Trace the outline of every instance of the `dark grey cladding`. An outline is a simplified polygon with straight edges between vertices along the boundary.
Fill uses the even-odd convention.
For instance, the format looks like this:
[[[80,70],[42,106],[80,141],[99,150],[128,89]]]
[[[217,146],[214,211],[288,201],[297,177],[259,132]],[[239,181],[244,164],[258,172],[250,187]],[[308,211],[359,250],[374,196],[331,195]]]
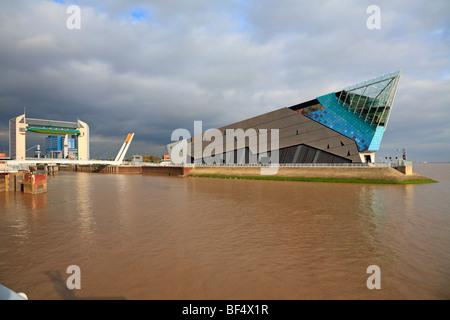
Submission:
[[[258,139],[251,139],[260,133],[259,129],[267,129],[267,146],[271,147],[271,137],[270,130],[279,129],[279,163],[361,163],[361,158],[355,141],[297,112],[295,106],[290,108],[283,108],[217,129],[222,133],[223,151],[220,163],[255,163],[255,157],[260,160],[258,156],[261,152],[258,148]],[[189,140],[188,159],[191,161],[211,163],[206,159],[200,160],[201,156],[194,153],[195,145],[200,150],[197,144],[201,143],[201,151],[212,142],[203,140],[201,136],[195,136]],[[242,129],[247,135],[244,142],[239,145],[235,139],[231,146],[227,144],[226,129]],[[301,108],[315,105],[314,100],[307,105],[297,105]],[[212,156],[216,155],[213,151]]]

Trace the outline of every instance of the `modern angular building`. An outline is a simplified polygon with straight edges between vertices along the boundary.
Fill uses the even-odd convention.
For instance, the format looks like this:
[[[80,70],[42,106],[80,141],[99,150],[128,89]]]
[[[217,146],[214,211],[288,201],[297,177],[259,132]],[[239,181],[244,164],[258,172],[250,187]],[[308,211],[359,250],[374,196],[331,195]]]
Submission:
[[[375,162],[375,152],[379,150],[382,138],[388,124],[390,114],[401,75],[401,71],[397,71],[347,87],[337,92],[333,92],[293,106],[283,108],[226,126],[218,129],[222,136],[223,149],[219,148],[208,157],[198,150],[205,150],[211,142],[205,140],[203,134],[187,139],[187,149],[183,156],[186,163],[260,163],[262,159],[274,151],[271,135],[267,134],[269,150],[262,150],[252,135],[260,135],[266,128],[268,133],[273,129],[278,129],[278,162],[283,164],[290,163],[360,163]],[[234,130],[241,129],[246,133],[245,141],[239,141],[236,135],[234,143],[230,145],[228,135]],[[169,153],[174,158],[172,152],[181,141],[167,145]]]

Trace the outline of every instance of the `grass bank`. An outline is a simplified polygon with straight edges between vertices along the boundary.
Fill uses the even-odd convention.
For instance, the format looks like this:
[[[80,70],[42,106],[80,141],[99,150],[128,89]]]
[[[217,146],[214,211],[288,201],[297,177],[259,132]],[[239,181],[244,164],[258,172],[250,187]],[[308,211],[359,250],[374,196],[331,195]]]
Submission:
[[[422,179],[400,180],[378,179],[349,178],[329,178],[307,177],[295,177],[273,176],[253,176],[231,175],[207,174],[190,174],[189,177],[217,178],[228,179],[237,179],[260,180],[285,181],[295,181],[318,182],[328,182],[351,183],[358,183],[381,184],[415,184],[432,183],[436,183],[437,181],[430,179]]]

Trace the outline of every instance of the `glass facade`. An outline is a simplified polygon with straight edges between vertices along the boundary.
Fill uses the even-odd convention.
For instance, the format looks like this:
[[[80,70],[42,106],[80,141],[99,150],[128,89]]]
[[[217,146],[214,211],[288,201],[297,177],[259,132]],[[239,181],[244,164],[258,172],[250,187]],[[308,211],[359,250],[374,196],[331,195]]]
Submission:
[[[45,139],[46,144],[46,152],[57,151],[62,151],[63,144],[63,140],[61,136],[50,136]]]
[[[324,125],[354,140],[356,143],[360,152],[373,151],[378,151],[389,117],[396,93],[399,80],[401,75],[401,70],[393,73],[362,82],[346,88],[339,92],[327,94],[316,99],[323,107],[321,111],[317,106],[311,106],[317,110],[310,112],[303,112],[303,110],[307,111],[310,107],[304,108],[298,111],[311,119]]]
[[[280,164],[299,163],[351,163],[351,160],[336,155],[304,144],[296,145],[279,149],[278,160]],[[254,155],[247,146],[246,148],[236,150],[218,155],[216,160],[210,157],[203,158],[201,163],[210,165],[217,164],[259,164],[264,163],[264,158],[270,157],[270,152],[264,155],[260,154]],[[188,159],[189,163],[194,163],[194,159],[192,157]]]
[[[68,148],[71,149],[76,149],[76,139],[74,138],[69,138],[68,141]]]
[[[356,114],[365,121],[376,127],[381,126],[386,127],[390,113],[390,109],[393,104],[399,80],[401,75],[401,71],[397,71],[389,74],[365,81],[343,89],[339,94],[339,102],[341,103],[351,111]]]

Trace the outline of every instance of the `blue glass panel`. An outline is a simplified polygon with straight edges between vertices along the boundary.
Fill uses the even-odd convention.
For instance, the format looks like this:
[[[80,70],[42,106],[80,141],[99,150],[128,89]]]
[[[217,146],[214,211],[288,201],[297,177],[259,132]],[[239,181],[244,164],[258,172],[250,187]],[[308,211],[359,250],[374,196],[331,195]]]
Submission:
[[[384,127],[380,127],[377,129],[368,122],[365,122],[363,118],[359,118],[358,114],[353,113],[343,106],[334,93],[331,93],[317,98],[320,104],[324,106],[324,110],[320,110],[304,115],[354,140],[356,143],[360,152],[367,151],[378,151],[384,131]]]

